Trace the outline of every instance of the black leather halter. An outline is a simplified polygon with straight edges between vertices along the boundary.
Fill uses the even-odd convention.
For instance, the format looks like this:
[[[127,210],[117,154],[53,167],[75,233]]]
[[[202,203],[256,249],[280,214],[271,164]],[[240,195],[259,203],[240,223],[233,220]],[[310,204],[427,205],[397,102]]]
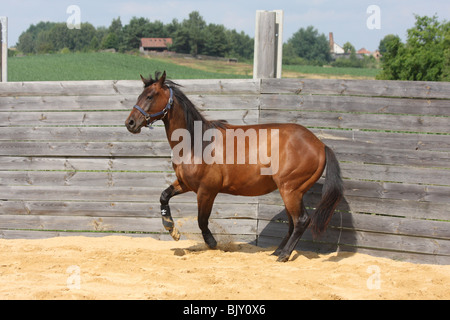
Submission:
[[[152,124],[158,120],[159,120],[163,119],[171,108],[173,104],[173,93],[172,88],[169,87],[170,92],[170,96],[166,106],[165,107],[162,111],[152,114],[148,114],[147,112],[137,105],[134,105],[133,109],[134,108],[136,109],[144,116],[147,123],[146,127],[147,127],[151,129],[152,128]],[[159,118],[155,118],[161,115],[163,115],[163,116]],[[150,119],[153,118],[153,120]]]

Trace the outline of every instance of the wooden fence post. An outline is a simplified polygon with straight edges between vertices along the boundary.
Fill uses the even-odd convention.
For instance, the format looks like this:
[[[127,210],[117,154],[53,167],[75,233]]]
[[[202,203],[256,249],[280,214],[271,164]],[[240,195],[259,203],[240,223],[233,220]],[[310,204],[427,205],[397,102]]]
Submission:
[[[253,79],[266,78],[281,78],[282,54],[282,36],[283,12],[282,10],[270,11],[257,10],[256,15],[255,40]]]
[[[0,41],[1,45],[0,54],[0,82],[7,82],[7,64],[8,54],[7,33],[7,17],[0,17]]]

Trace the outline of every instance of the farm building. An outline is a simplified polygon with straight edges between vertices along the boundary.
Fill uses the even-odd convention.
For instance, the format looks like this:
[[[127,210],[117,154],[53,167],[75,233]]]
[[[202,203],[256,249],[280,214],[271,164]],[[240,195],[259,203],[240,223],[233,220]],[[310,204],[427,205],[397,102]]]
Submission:
[[[329,42],[330,50],[331,54],[343,54],[345,53],[343,47],[334,42],[334,37],[332,32],[330,32],[329,35]]]
[[[332,32],[330,32],[329,35],[329,42],[330,52],[334,60],[335,59],[343,57],[346,58],[350,58],[350,53],[345,52],[343,47],[338,44],[334,41],[334,37]],[[380,51],[376,50],[372,52],[364,48],[359,49],[356,53],[357,58],[362,59],[363,59],[363,56],[370,56],[372,55],[375,59],[379,60],[381,56]]]
[[[141,38],[140,51],[141,52],[143,53],[151,51],[162,52],[167,51],[169,46],[173,43],[172,38]]]

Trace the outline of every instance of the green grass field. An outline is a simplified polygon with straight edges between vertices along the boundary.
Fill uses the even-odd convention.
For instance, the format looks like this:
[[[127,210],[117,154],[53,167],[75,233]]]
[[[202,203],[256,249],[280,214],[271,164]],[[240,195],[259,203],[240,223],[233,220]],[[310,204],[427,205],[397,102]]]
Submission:
[[[152,58],[116,53],[98,53],[79,53],[59,54],[12,57],[8,59],[8,81],[42,81],[87,80],[139,80],[139,73],[146,77],[156,71],[166,71],[170,79],[213,79],[236,78],[250,78],[253,67],[250,63],[231,64],[221,61],[207,61],[192,59]],[[285,66],[283,68],[283,77],[298,78],[312,77],[317,78],[324,78],[337,77],[349,79],[356,78],[374,78],[380,70],[376,69],[323,67],[313,66]]]
[[[357,77],[371,77],[375,78],[376,75],[381,71],[380,69],[366,68],[337,67],[323,67],[319,66],[299,65],[283,65],[283,71],[288,71],[309,74],[337,75],[345,75]]]
[[[169,77],[173,79],[202,79],[225,78],[245,78],[245,76],[204,71],[178,65],[167,60],[152,59],[131,55],[112,53],[71,53],[68,54],[37,55],[33,56],[13,57],[8,59],[8,81],[52,81],[75,80],[139,80],[139,73],[146,77],[156,71],[166,71]]]

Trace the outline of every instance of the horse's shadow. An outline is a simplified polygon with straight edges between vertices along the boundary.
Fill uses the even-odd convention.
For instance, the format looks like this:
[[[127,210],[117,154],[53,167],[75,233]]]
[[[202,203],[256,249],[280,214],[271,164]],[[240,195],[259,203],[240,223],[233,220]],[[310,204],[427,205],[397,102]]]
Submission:
[[[291,261],[300,255],[304,255],[313,258],[319,254],[327,254],[335,252],[338,254],[329,258],[330,261],[338,261],[342,258],[349,256],[349,252],[352,252],[357,243],[357,238],[354,230],[352,217],[349,205],[344,196],[336,209],[326,231],[316,239],[314,239],[310,228],[306,230],[296,247],[291,257]],[[257,239],[250,243],[263,248],[268,248],[277,247],[287,232],[288,228],[287,214],[283,208],[274,216],[269,221],[265,221],[265,226],[259,232]],[[304,203],[310,216],[314,213],[315,207],[320,201],[323,183],[316,183],[304,197]],[[347,254],[339,254],[345,252]]]

